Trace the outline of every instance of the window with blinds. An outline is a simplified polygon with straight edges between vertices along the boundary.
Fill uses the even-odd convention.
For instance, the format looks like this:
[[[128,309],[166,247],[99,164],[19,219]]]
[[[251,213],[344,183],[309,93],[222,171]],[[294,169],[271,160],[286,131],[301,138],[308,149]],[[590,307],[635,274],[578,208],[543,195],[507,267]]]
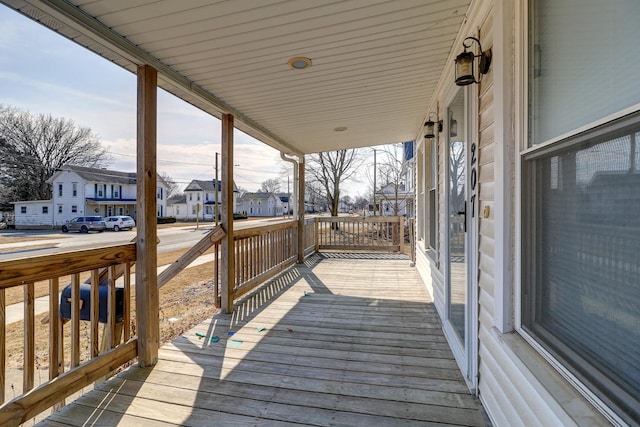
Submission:
[[[569,371],[626,421],[640,420],[640,111],[640,87],[635,70],[640,68],[639,36],[640,1],[613,2],[566,0],[534,0],[530,11],[529,78],[529,147],[540,147],[522,154],[522,184],[523,217],[522,242],[522,327]],[[589,127],[590,123],[601,123],[608,117],[616,117],[607,123]],[[591,58],[589,64],[583,63],[585,57]]]

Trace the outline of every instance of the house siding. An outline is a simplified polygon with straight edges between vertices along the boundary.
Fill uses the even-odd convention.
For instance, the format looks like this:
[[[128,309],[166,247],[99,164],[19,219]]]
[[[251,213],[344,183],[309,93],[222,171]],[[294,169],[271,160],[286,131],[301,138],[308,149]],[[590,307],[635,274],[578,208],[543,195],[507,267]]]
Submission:
[[[51,200],[38,200],[40,201],[17,202],[14,206],[15,229],[49,229],[53,228],[53,211],[54,207]],[[48,213],[42,213],[43,206],[47,208]],[[26,208],[26,213],[21,213],[22,207]]]
[[[612,425],[610,421],[573,385],[553,365],[523,334],[517,331],[516,312],[520,303],[518,292],[516,232],[519,194],[516,184],[518,140],[515,136],[519,118],[517,114],[516,55],[515,41],[526,29],[524,15],[528,2],[522,0],[516,5],[509,0],[473,1],[467,16],[473,17],[461,29],[461,39],[470,35],[479,35],[483,49],[493,49],[493,62],[488,74],[484,75],[481,84],[470,89],[472,109],[476,127],[478,146],[478,205],[476,246],[470,249],[477,258],[477,296],[478,318],[475,325],[478,335],[478,394],[494,426],[541,426]],[[443,258],[446,253],[447,226],[446,173],[447,160],[444,139],[438,145],[437,155],[438,203],[438,264],[426,253],[425,242],[421,240],[417,242],[416,266],[441,318],[445,320],[445,275]],[[445,77],[432,110],[441,110],[454,76],[450,71],[451,82]],[[419,168],[418,190],[424,188],[428,167]],[[418,144],[419,154],[427,149],[425,144]],[[418,204],[418,209],[426,209],[424,201]],[[426,219],[429,212],[417,212]]]

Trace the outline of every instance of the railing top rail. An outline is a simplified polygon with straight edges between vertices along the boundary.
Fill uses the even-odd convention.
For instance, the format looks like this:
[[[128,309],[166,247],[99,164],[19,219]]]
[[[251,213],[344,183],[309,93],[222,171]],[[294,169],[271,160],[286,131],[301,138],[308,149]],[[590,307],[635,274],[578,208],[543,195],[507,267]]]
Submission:
[[[78,273],[98,268],[130,262],[136,262],[136,243],[128,243],[97,248],[71,251],[4,261],[0,261],[0,289],[7,288],[41,280]]]
[[[293,228],[297,228],[297,221],[289,221],[283,222],[248,228],[244,229],[234,230],[234,237],[235,239],[261,235],[270,232],[278,230]]]
[[[373,216],[369,217],[316,217],[317,222],[350,222],[373,223],[399,223],[401,218],[402,217],[396,216]]]

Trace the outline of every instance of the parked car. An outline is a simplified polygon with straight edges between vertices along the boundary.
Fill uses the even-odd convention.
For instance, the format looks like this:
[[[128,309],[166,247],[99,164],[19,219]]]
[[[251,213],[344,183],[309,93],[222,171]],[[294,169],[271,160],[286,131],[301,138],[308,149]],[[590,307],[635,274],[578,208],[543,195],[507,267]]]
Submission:
[[[111,216],[105,218],[106,228],[117,232],[117,231],[125,229],[131,229],[135,226],[135,222],[133,218],[129,216]]]
[[[72,219],[62,226],[62,232],[77,231],[83,233],[87,233],[90,231],[95,231],[102,232],[106,229],[106,225],[103,217],[99,216],[84,216],[82,217],[76,217]]]

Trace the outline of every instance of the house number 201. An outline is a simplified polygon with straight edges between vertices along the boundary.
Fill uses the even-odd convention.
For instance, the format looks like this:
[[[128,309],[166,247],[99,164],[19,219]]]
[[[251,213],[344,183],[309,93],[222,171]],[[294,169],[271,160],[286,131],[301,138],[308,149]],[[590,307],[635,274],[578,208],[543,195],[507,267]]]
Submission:
[[[471,217],[473,218],[475,215],[476,185],[477,187],[477,155],[476,144],[472,142],[471,147],[471,172],[470,176],[471,192]]]

